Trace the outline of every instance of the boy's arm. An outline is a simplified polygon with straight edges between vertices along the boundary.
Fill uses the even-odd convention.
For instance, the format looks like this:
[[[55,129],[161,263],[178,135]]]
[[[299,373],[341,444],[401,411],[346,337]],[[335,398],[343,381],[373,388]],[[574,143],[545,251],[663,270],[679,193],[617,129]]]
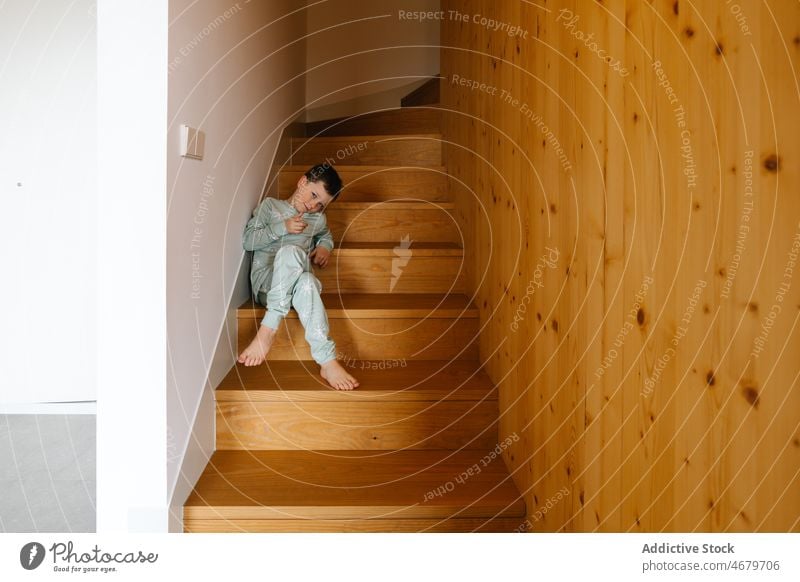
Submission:
[[[267,197],[254,211],[252,217],[248,222],[244,233],[243,242],[243,246],[245,250],[252,251],[260,250],[287,233],[286,227],[283,219],[279,217],[279,213],[275,207],[275,199]]]
[[[327,250],[332,251],[334,246],[334,243],[332,235],[327,225],[327,220],[325,219],[319,230],[313,237],[314,247],[319,246],[324,246]]]

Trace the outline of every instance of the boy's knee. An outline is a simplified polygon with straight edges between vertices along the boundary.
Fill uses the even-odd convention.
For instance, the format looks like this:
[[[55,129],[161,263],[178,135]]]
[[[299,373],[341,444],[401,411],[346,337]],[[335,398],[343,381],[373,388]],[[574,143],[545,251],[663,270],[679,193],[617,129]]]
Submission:
[[[275,256],[275,260],[288,260],[305,261],[306,257],[305,251],[300,247],[296,245],[285,245],[278,250]]]
[[[296,289],[302,291],[307,292],[311,290],[312,288],[316,289],[318,294],[321,290],[321,283],[318,279],[313,273],[307,272],[303,272],[299,277],[297,282]]]

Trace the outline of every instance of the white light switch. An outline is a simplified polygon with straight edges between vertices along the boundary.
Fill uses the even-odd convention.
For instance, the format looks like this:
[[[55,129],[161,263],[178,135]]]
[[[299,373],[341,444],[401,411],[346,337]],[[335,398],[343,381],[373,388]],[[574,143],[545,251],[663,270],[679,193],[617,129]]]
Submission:
[[[197,159],[202,159],[204,151],[204,143],[205,137],[204,132],[185,125],[180,125],[180,155],[188,158]]]

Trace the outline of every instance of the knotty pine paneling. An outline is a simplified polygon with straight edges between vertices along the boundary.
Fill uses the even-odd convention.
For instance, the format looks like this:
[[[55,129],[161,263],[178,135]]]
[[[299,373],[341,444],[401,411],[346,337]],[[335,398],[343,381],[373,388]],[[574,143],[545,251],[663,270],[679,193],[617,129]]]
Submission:
[[[443,161],[449,175],[453,214],[464,234],[468,287],[481,316],[480,354],[499,389],[500,437],[521,436],[504,456],[525,498],[533,531],[800,531],[800,332],[800,267],[793,264],[800,239],[798,72],[800,5],[792,2],[738,3],[675,0],[586,2],[442,0],[441,52]],[[480,17],[501,23],[496,30]]]

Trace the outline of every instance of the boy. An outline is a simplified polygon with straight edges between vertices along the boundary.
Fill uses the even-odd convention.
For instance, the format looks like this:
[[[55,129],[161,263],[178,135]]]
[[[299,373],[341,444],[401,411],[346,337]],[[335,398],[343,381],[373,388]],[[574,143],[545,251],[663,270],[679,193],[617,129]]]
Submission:
[[[294,305],[305,331],[305,337],[311,347],[312,356],[321,367],[321,376],[336,390],[351,390],[359,385],[358,381],[344,370],[336,359],[334,342],[328,335],[329,327],[326,313],[320,297],[321,284],[312,272],[310,261],[324,269],[327,265],[334,244],[323,210],[339,196],[342,186],[338,173],[329,164],[320,164],[311,168],[301,177],[291,198],[285,201],[267,197],[256,209],[245,230],[243,243],[244,249],[254,251],[251,273],[252,292],[258,302],[268,308],[256,337],[238,357],[238,361],[246,366],[260,365],[265,359],[271,347],[281,321]]]

